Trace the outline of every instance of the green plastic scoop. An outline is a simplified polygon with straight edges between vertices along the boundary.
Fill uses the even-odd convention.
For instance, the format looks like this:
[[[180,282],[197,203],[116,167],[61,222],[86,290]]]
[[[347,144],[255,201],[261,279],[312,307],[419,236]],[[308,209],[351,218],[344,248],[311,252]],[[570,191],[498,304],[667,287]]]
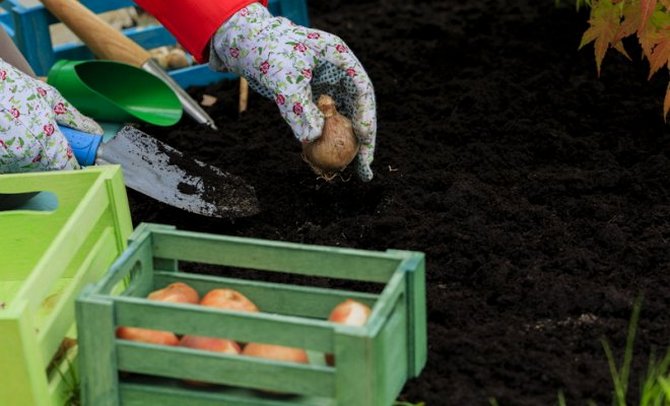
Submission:
[[[48,74],[47,82],[53,86],[71,103],[84,114],[96,120],[118,122],[135,122],[140,121],[159,126],[170,126],[178,122],[183,114],[182,104],[172,89],[159,78],[148,72],[128,64],[113,61],[101,60],[73,61],[60,60],[51,69]]]

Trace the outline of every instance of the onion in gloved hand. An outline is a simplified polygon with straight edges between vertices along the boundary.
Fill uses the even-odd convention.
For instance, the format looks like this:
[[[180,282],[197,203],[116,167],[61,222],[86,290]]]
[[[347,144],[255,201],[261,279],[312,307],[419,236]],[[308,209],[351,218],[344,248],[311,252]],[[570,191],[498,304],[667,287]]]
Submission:
[[[312,142],[303,144],[303,158],[310,166],[316,174],[328,181],[332,179],[354,160],[359,150],[359,143],[353,131],[352,122],[337,111],[334,100],[326,95],[321,95],[317,102],[317,106],[324,115],[324,124],[321,137]]]

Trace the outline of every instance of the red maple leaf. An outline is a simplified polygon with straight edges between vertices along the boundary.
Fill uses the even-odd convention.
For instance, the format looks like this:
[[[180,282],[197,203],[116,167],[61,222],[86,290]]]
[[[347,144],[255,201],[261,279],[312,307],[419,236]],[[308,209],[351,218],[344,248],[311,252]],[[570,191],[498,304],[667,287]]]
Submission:
[[[670,84],[669,84],[666,90],[666,94],[665,94],[663,107],[664,115],[664,119],[667,123],[667,117],[668,113],[670,110]]]
[[[620,35],[622,20],[622,8],[611,0],[601,0],[592,4],[591,15],[589,22],[590,25],[583,35],[579,48],[580,48],[594,41],[595,55],[598,75],[600,75],[602,61],[608,49],[612,47],[628,57],[621,41]]]
[[[659,30],[653,35],[652,40],[654,44],[648,59],[650,64],[650,69],[649,78],[665,65],[668,65],[670,58],[670,27],[665,27]]]
[[[622,13],[623,17],[617,39],[620,40],[633,34],[643,32],[640,28],[642,23],[642,10],[640,6],[633,2],[626,2],[623,4]]]
[[[639,27],[638,32],[644,31],[648,22],[656,8],[657,2],[659,0],[640,0],[641,23]]]

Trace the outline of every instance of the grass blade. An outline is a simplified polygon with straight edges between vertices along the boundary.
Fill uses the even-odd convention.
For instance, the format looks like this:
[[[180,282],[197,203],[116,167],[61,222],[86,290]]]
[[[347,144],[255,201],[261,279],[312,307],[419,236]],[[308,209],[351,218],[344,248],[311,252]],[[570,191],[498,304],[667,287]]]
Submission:
[[[608,363],[609,368],[612,378],[614,386],[615,396],[616,405],[621,406],[626,406],[625,399],[625,391],[624,387],[621,382],[621,378],[618,370],[616,364],[613,353],[609,344],[606,339],[601,339],[601,343],[605,352]]]
[[[566,406],[566,402],[564,394],[562,390],[559,390],[558,395],[558,406]]]
[[[621,377],[621,382],[623,386],[624,400],[625,402],[625,395],[627,392],[633,353],[634,343],[641,310],[642,297],[640,294],[637,298],[634,304],[633,311],[629,323],[626,344],[624,352],[624,358],[620,373]]]

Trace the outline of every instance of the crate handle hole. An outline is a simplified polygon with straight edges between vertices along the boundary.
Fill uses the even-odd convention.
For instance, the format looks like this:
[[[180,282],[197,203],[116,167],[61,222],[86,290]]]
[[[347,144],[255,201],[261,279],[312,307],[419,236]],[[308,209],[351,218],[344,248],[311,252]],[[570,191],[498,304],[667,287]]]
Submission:
[[[54,193],[46,191],[39,192],[11,193],[0,193],[0,212],[6,211],[17,210],[49,213],[55,211],[58,207],[58,198]]]
[[[134,280],[140,277],[140,275],[142,268],[142,264],[141,260],[137,260],[133,265],[129,273],[129,278],[130,280]]]
[[[142,263],[141,259],[137,259],[131,267],[130,267],[128,272],[123,278],[112,290],[118,294],[125,296],[133,296],[136,289],[137,285],[131,282],[141,277]]]

